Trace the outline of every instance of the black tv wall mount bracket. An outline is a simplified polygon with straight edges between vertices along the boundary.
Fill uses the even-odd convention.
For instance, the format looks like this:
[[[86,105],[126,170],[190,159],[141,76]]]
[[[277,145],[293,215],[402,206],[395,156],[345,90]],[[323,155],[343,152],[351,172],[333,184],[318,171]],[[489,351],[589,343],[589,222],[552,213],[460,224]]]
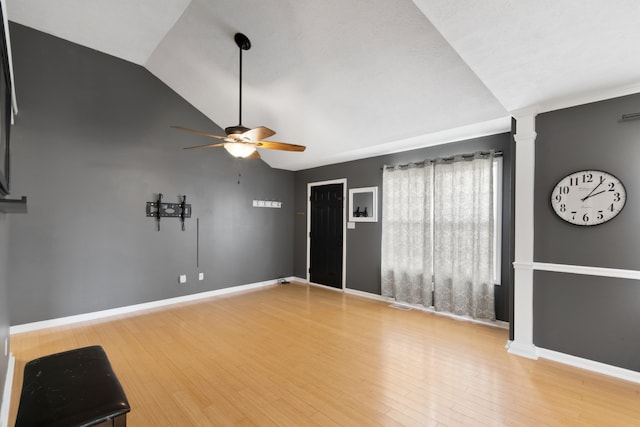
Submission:
[[[171,217],[180,218],[182,231],[185,231],[185,218],[191,218],[191,204],[186,204],[186,195],[182,196],[182,201],[179,203],[167,203],[162,201],[163,195],[159,192],[157,202],[146,202],[146,216],[156,218],[157,224],[157,230],[160,231],[160,219],[163,217]]]

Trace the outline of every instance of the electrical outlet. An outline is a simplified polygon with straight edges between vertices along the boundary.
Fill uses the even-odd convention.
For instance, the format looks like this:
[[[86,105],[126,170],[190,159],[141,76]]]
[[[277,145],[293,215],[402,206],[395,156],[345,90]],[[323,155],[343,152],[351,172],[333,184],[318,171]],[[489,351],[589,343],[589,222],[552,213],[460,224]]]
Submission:
[[[179,275],[179,283],[182,284],[186,283],[187,281],[187,279],[186,274],[183,274]]]
[[[200,272],[202,273],[199,273],[198,278],[200,281],[204,280],[204,273]]]

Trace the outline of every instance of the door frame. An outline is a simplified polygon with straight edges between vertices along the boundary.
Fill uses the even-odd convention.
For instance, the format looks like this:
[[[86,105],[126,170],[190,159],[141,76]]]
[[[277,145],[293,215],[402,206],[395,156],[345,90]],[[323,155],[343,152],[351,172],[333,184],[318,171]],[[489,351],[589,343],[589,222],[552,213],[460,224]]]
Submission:
[[[343,228],[342,261],[342,290],[346,290],[346,263],[347,231],[347,190],[347,178],[342,178],[338,179],[316,182],[307,183],[307,251],[306,274],[306,279],[310,284],[310,275],[309,271],[310,267],[310,253],[311,239],[310,235],[311,231],[311,191],[312,187],[321,186],[331,184],[343,184],[343,215],[342,224]],[[335,288],[324,285],[313,283],[317,285],[333,289]]]

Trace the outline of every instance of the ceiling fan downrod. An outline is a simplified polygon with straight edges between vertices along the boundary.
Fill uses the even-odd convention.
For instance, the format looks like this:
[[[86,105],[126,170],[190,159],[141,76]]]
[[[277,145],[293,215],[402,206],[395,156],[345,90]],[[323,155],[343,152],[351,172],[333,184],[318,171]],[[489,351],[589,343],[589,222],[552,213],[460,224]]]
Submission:
[[[239,121],[238,126],[232,128],[237,128],[235,132],[227,132],[230,133],[244,133],[247,129],[242,126],[242,68],[242,51],[251,49],[251,43],[247,36],[242,33],[235,33],[234,39],[236,43],[239,48]]]

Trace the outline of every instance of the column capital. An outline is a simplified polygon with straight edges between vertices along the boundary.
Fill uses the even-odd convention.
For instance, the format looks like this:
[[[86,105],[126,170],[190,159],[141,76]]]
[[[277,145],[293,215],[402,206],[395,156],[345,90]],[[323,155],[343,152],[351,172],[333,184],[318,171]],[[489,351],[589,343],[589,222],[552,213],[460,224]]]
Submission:
[[[530,142],[534,142],[537,136],[537,134],[534,130],[533,132],[529,132],[523,133],[519,132],[514,135],[514,140],[515,140],[517,144],[522,144]]]
[[[536,121],[537,111],[532,110],[528,110],[526,114],[514,115],[516,122],[516,132],[514,138],[517,143],[527,142],[532,140],[534,141],[537,135],[535,129],[535,125]]]
[[[540,111],[540,107],[536,105],[537,106],[533,106],[522,108],[515,110],[511,111],[511,115],[517,120],[522,119],[524,119],[528,117],[534,118],[538,115]]]

